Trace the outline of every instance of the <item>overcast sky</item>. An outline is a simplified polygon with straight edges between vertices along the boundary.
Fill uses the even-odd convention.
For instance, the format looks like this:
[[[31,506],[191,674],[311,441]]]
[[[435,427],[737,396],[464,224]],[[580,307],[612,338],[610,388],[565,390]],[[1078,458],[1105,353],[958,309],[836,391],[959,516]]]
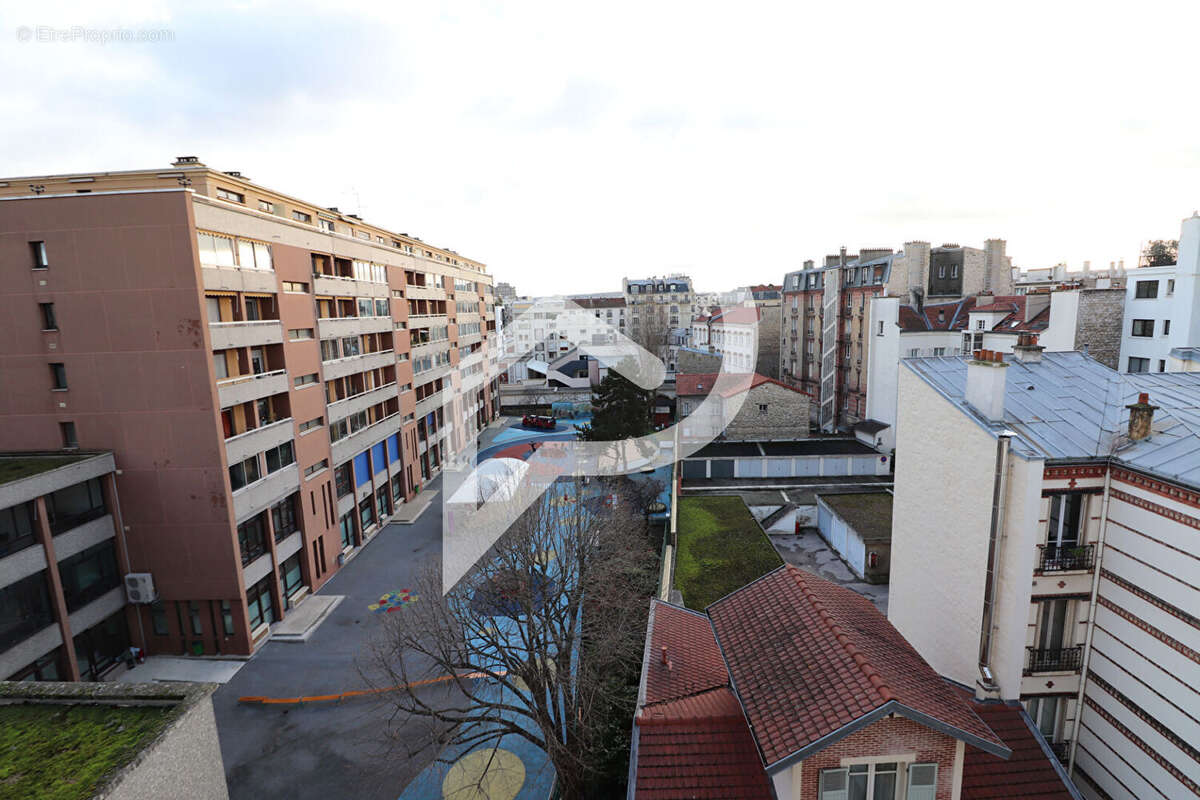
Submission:
[[[347,211],[486,262],[494,275],[526,293],[616,291],[622,277],[688,271],[702,290],[781,280],[784,273],[839,247],[895,247],[913,239],[976,245],[1003,236],[1018,267],[1135,261],[1142,241],[1178,237],[1179,221],[1200,206],[1199,3],[822,3],[810,10],[749,3],[456,3],[440,11],[431,3],[216,3],[7,3],[0,7],[0,173],[8,175],[162,167],[179,154],[197,155],[212,168],[241,170],[258,183]],[[174,41],[151,43],[39,42],[38,26],[169,31]]]

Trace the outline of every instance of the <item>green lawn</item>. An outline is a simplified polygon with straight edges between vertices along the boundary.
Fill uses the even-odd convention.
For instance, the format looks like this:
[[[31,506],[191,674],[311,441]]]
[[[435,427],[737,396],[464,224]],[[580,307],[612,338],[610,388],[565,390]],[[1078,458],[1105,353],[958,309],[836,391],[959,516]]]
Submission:
[[[782,560],[741,499],[736,496],[689,497],[678,500],[678,549],[676,555],[675,585],[681,592],[686,606],[698,610],[781,565]]]
[[[35,704],[0,705],[0,796],[8,800],[83,800],[92,797],[99,783],[116,770],[125,765],[167,725],[175,710],[169,707],[125,707],[94,705]]]

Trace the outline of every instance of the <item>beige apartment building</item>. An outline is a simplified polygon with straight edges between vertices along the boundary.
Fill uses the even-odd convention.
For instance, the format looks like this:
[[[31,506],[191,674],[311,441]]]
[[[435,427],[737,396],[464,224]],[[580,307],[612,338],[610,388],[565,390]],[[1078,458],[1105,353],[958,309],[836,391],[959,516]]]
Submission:
[[[152,574],[156,599],[136,608],[149,653],[249,653],[266,638],[270,625],[337,572],[498,410],[498,391],[489,366],[488,336],[495,328],[492,281],[481,262],[258,185],[236,172],[220,172],[186,156],[164,169],[0,179],[0,264],[4,265],[3,303],[8,335],[0,359],[7,386],[0,396],[0,450],[112,450],[123,512],[129,571]]]

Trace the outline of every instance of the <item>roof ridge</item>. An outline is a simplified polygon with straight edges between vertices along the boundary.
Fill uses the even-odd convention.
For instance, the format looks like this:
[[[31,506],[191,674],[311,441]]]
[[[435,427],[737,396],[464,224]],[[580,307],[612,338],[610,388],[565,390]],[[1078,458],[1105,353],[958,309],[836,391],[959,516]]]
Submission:
[[[727,680],[725,683],[708,687],[703,689],[699,689],[660,700],[645,703],[642,707],[644,709],[676,702],[689,699],[695,698],[708,693],[724,690],[732,691]]]
[[[850,639],[847,633],[834,619],[824,604],[801,577],[802,570],[795,569],[794,574],[798,585],[808,601],[844,650],[851,658],[885,703],[897,699],[891,688],[880,673]]]

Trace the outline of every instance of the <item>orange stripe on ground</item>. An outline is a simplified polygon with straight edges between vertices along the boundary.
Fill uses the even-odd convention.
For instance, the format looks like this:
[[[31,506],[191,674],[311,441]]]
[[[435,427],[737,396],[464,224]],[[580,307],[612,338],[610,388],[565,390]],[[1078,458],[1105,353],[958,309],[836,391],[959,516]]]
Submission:
[[[388,687],[349,691],[337,694],[283,698],[275,698],[260,696],[240,696],[238,702],[244,704],[277,705],[298,705],[307,703],[336,702],[346,699],[447,682],[453,680],[486,678],[488,674],[481,672],[474,672],[461,675],[446,675]],[[498,671],[497,675],[504,675],[507,671]]]

